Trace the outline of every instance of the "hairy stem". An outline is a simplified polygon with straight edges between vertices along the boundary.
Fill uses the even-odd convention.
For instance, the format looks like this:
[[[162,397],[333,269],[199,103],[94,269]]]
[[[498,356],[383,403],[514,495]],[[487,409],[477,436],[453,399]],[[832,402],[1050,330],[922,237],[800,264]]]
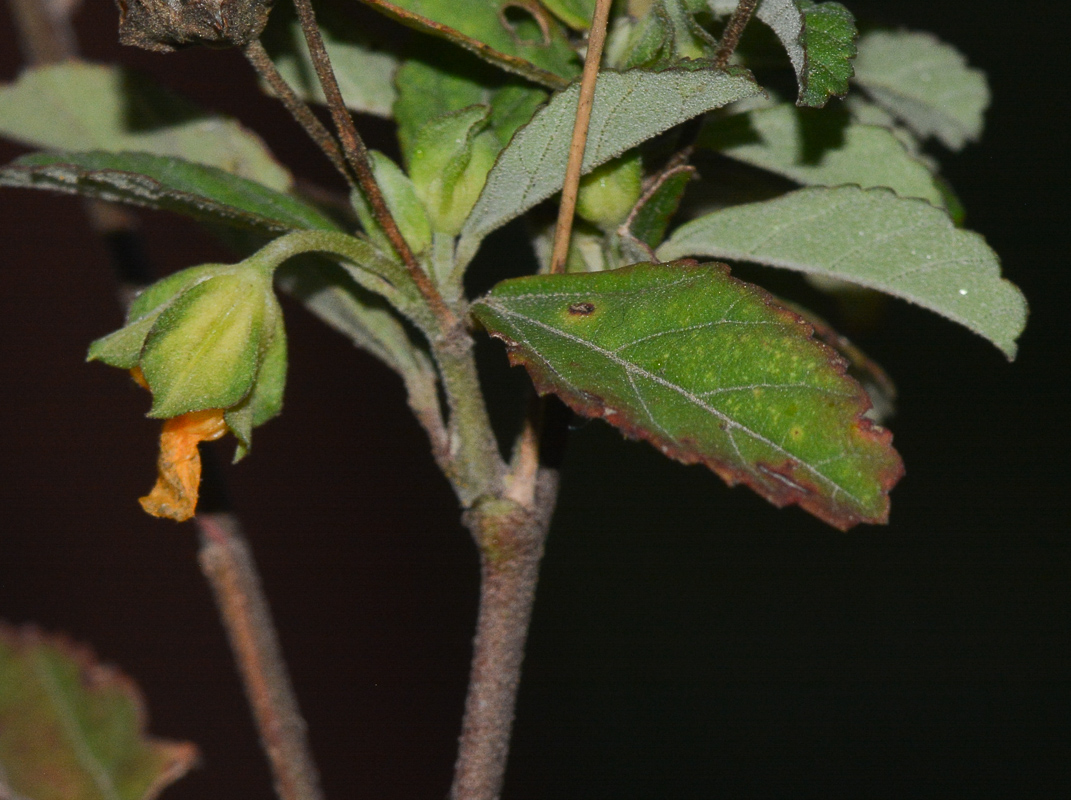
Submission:
[[[606,28],[612,0],[597,0],[589,37],[587,53],[580,85],[577,109],[559,210],[549,271],[553,274],[564,272],[569,246],[583,159],[599,67],[606,35]]]
[[[317,773],[309,752],[305,734],[306,726],[299,712],[270,613],[251,554],[234,516],[230,514],[198,514],[195,519],[200,533],[201,546],[199,561],[214,593],[260,734],[262,743],[271,764],[277,793],[281,800],[322,800]]]
[[[271,88],[277,97],[291,115],[301,126],[347,181],[353,184],[353,178],[348,169],[339,145],[329,131],[281,75],[259,39],[251,42],[243,49],[243,53],[256,72]]]
[[[547,469],[539,475],[535,509],[528,510],[508,500],[488,500],[474,507],[464,516],[481,552],[481,581],[480,604],[467,699],[450,800],[497,800],[502,790],[526,640],[546,537],[557,494],[557,472]]]
[[[739,43],[740,38],[758,4],[758,0],[739,0],[738,4],[723,33],[715,61],[717,67],[723,69],[727,66],[730,59]]]
[[[404,238],[386,203],[381,190],[374,177],[367,150],[346,107],[314,14],[310,0],[294,0],[295,5],[315,69],[342,144],[343,154],[370,206],[375,219],[383,229],[385,234],[444,331],[457,327],[458,321],[428,276],[421,267]]]

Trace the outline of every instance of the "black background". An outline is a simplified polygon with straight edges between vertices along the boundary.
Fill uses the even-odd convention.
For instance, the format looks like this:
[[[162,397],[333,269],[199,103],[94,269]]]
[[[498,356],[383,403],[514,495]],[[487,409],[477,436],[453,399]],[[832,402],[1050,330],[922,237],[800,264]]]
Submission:
[[[883,327],[856,337],[899,383],[901,411],[891,424],[909,472],[893,494],[891,525],[841,534],[794,509],[777,511],[743,489],[729,490],[705,470],[665,462],[647,445],[623,442],[601,423],[584,426],[572,439],[533,624],[505,798],[914,797],[1056,797],[1071,794],[1071,532],[1068,527],[1067,331],[1067,11],[1065,2],[874,2],[848,2],[855,13],[935,32],[988,72],[994,96],[984,141],[947,160],[945,174],[1033,308],[1017,361],[1011,365],[986,341],[905,303],[890,303]],[[120,322],[107,255],[70,198],[5,190],[0,207],[0,617],[69,633],[136,678],[148,698],[154,734],[197,742],[204,766],[166,793],[173,800],[270,797],[270,783],[212,603],[196,564],[194,530],[144,517],[135,501],[152,483],[157,423],[144,419],[147,398],[116,371],[83,363],[85,346]],[[256,549],[329,798],[442,798],[448,788],[463,699],[477,588],[476,555],[392,373],[292,305],[285,306],[292,345],[286,414],[258,433],[253,457],[227,473],[233,497]],[[251,124],[300,173],[330,183],[330,171],[285,115],[259,94],[244,62],[233,52],[189,52],[163,57],[116,46],[112,3],[88,0],[78,22],[86,56],[137,65],[179,91]],[[229,256],[186,220],[149,213],[142,215],[150,254],[161,272]],[[7,10],[0,12],[0,79],[15,77],[19,58]],[[509,383],[499,350],[488,347],[495,382]],[[373,140],[390,131],[384,123],[362,119]],[[23,151],[0,142],[4,161]]]

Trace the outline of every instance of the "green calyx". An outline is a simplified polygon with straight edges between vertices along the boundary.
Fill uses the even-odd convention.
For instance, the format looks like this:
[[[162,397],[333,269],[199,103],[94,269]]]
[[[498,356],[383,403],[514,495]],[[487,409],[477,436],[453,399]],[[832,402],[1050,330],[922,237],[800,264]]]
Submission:
[[[208,264],[182,271],[144,290],[131,305],[125,327],[92,343],[87,358],[125,369],[139,368],[154,398],[149,417],[165,419],[205,409],[224,409],[226,422],[240,442],[238,458],[248,450],[252,428],[280,413],[286,370],[286,338],[279,306],[271,284],[275,265],[255,256],[236,265]]]
[[[642,181],[642,160],[638,152],[634,150],[605,163],[582,178],[577,199],[577,213],[583,218],[603,228],[614,228],[624,221],[640,196]]]

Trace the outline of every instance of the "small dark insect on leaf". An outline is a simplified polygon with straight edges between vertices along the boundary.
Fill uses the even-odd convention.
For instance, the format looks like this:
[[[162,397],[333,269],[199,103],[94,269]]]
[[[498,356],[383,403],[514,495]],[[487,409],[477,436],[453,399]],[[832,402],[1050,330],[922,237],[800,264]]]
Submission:
[[[568,312],[573,315],[581,316],[585,316],[589,315],[595,311],[595,305],[589,302],[580,302],[569,305]]]
[[[243,46],[258,38],[266,25],[272,0],[116,0],[120,13],[119,31],[121,43],[159,52],[171,52],[178,48],[199,45],[220,47]]]

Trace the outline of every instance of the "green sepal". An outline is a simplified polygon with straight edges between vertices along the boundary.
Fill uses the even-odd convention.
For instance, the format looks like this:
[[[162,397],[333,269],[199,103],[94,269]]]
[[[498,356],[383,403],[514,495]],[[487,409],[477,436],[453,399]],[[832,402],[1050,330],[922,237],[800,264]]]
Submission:
[[[637,150],[632,150],[598,167],[581,179],[577,200],[576,211],[581,217],[604,228],[613,228],[625,220],[640,196],[643,176],[641,156]]]
[[[411,180],[391,159],[382,153],[373,150],[369,153],[374,176],[382,191],[384,199],[404,238],[416,255],[422,253],[430,247],[432,235],[428,216]],[[393,253],[393,247],[373,215],[370,207],[359,190],[354,190],[351,197],[353,206],[366,232],[385,253]]]
[[[287,340],[284,326],[276,325],[275,332],[265,352],[251,392],[240,404],[224,413],[224,420],[238,441],[234,459],[235,464],[247,455],[251,447],[252,430],[278,415],[282,410],[287,370]]]
[[[170,418],[192,411],[215,408],[227,409],[240,403],[251,390],[261,358],[261,343],[277,319],[266,299],[274,303],[270,277],[260,270],[244,269],[213,277],[192,287],[165,308],[148,334],[139,364],[153,395],[153,405],[148,416],[155,418]]]
[[[111,366],[128,370],[137,366],[145,339],[159,316],[170,302],[188,288],[212,273],[226,266],[216,264],[208,264],[180,271],[150,286],[138,294],[128,310],[125,327],[93,342],[90,346],[87,356],[88,361],[99,360]]]
[[[431,121],[418,133],[410,156],[409,171],[417,194],[426,208],[434,230],[451,235],[457,235],[477,200],[500,148],[497,137],[492,131],[485,130],[490,110],[488,106],[476,105]]]

